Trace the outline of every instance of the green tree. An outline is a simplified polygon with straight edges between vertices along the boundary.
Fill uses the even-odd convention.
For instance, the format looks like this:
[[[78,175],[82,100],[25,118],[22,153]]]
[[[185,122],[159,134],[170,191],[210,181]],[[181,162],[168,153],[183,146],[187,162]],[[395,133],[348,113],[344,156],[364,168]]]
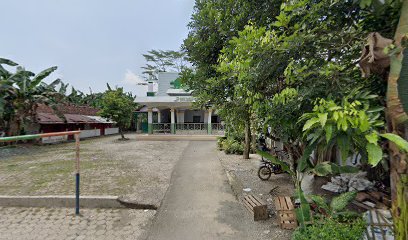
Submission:
[[[149,77],[147,78],[157,80],[157,74],[160,72],[165,72],[170,71],[181,72],[183,68],[187,66],[186,54],[184,51],[162,50],[150,50],[147,54],[143,54],[147,64],[141,68],[144,69],[143,74],[145,74]]]
[[[99,112],[100,116],[110,119],[116,122],[120,132],[122,140],[126,140],[123,131],[130,126],[132,117],[137,105],[134,101],[135,98],[130,94],[123,92],[123,88],[118,88],[114,90],[110,89],[105,92],[102,98],[101,105],[101,111]]]
[[[272,23],[276,15],[279,11],[279,7],[282,1],[273,0],[265,1],[256,0],[254,1],[230,1],[209,0],[207,1],[196,1],[195,7],[195,11],[189,24],[190,32],[187,39],[185,39],[183,47],[186,51],[188,55],[188,60],[192,63],[194,70],[188,69],[183,71],[182,78],[183,84],[194,91],[194,94],[197,99],[197,105],[202,107],[209,104],[218,109],[220,114],[229,127],[229,129],[245,129],[245,145],[244,158],[249,158],[249,151],[251,135],[251,121],[253,114],[250,107],[250,103],[238,93],[245,94],[244,89],[240,90],[236,88],[238,78],[227,68],[218,66],[222,52],[238,34],[250,21],[256,26],[263,26]],[[234,47],[224,50],[224,57],[230,56]]]
[[[2,99],[0,102],[0,106],[2,118],[2,123],[6,133],[10,135],[20,135],[24,129],[24,125],[29,122],[36,122],[36,110],[39,104],[52,104],[56,98],[55,86],[59,84],[60,80],[58,79],[49,84],[44,83],[43,80],[49,76],[53,72],[58,68],[56,67],[48,68],[37,74],[26,70],[22,67],[11,61],[6,59],[0,59],[0,91],[0,95]],[[16,69],[14,73],[10,72],[3,67],[2,64],[10,66],[16,66]]]

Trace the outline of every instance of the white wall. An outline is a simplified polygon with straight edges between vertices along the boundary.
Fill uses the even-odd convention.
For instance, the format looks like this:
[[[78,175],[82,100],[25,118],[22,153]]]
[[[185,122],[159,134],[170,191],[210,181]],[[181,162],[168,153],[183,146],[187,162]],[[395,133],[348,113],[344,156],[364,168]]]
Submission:
[[[110,135],[119,133],[119,129],[117,128],[106,128],[105,131],[105,135]]]
[[[67,140],[67,136],[51,136],[53,137],[48,137],[40,139],[42,140],[42,143],[53,143],[62,142]]]
[[[100,129],[94,129],[90,130],[81,130],[80,137],[81,138],[87,138],[91,137],[100,136]]]
[[[179,74],[177,73],[165,72],[160,72],[158,75],[158,91],[156,96],[168,96],[166,92],[167,92],[168,89],[172,87],[170,83],[175,80],[179,77]]]

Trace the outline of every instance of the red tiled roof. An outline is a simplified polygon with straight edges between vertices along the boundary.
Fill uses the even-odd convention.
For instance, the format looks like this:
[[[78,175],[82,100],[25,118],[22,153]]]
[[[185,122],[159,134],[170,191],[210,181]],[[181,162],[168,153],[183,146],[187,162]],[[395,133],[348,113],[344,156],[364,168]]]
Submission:
[[[38,123],[43,124],[54,124],[75,123],[101,123],[101,122],[97,120],[83,115],[73,114],[64,114],[66,121],[59,117],[55,114],[49,113],[37,113],[37,119]]]
[[[92,116],[96,116],[99,110],[88,106],[78,106],[70,104],[62,104],[56,107],[60,113],[64,115],[65,120],[58,116],[52,108],[44,104],[40,104],[37,108],[37,119],[38,123],[43,124],[53,124],[76,123],[101,123],[93,118],[86,117],[85,115]]]
[[[65,123],[61,118],[56,115],[52,113],[37,113],[37,119],[38,123],[42,124],[51,123]]]
[[[79,106],[71,104],[61,104],[57,106],[58,111],[63,114],[76,114],[92,116],[97,116],[98,111],[100,110],[89,106]],[[37,108],[37,113],[54,113],[54,110],[50,107],[46,105],[42,104],[39,104]]]
[[[66,117],[67,123],[100,123],[100,122],[94,119],[87,117],[83,115],[73,114],[64,114],[65,119]]]

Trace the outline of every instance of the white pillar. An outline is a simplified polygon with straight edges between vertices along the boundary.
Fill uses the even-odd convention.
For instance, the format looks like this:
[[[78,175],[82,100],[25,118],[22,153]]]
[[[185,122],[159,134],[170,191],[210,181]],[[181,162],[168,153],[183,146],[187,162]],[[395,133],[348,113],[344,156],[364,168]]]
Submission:
[[[211,122],[212,118],[211,120],[212,114],[212,109],[208,109],[207,124],[208,122],[208,134],[212,134],[212,126]]]
[[[175,134],[176,127],[175,120],[175,109],[171,109],[170,112],[171,110],[171,133],[174,134]]]
[[[152,134],[153,132],[153,115],[152,108],[148,108],[148,134]]]
[[[158,110],[158,123],[161,123],[161,112],[162,111]]]
[[[177,115],[177,123],[184,123],[185,119],[185,111],[183,110],[178,110]]]

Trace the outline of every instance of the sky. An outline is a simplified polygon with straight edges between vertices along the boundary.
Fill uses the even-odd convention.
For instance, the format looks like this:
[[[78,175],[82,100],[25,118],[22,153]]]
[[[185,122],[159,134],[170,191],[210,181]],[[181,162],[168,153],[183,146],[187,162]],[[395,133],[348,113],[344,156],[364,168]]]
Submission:
[[[136,85],[142,81],[141,74],[145,61],[142,54],[152,49],[173,50],[179,50],[183,40],[187,37],[188,31],[187,25],[193,12],[194,0],[34,0],[0,0],[2,23],[0,38],[0,57],[12,60],[23,66],[28,70],[38,72],[52,66],[58,66],[58,70],[46,80],[50,82],[59,77],[65,82],[84,92],[89,92],[89,86],[93,92],[105,91],[107,82],[112,86],[123,86],[126,91],[131,91],[140,96],[145,96],[146,86]]]

